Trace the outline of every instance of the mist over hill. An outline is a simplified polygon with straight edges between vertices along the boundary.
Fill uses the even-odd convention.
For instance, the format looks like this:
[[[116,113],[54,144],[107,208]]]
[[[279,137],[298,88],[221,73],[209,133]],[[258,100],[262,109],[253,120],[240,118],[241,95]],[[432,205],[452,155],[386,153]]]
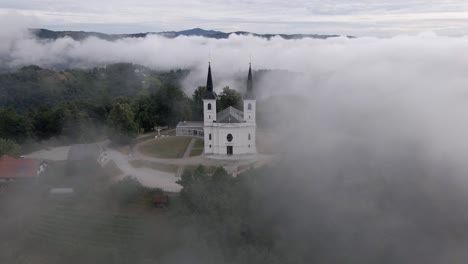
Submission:
[[[341,36],[339,35],[302,34],[259,34],[245,31],[225,32],[195,28],[187,30],[179,31],[150,32],[129,34],[108,34],[96,32],[74,31],[56,31],[40,28],[38,29],[31,29],[30,32],[38,38],[41,39],[50,39],[54,40],[65,37],[69,37],[75,40],[82,40],[91,37],[96,37],[104,40],[113,41],[125,38],[144,38],[151,35],[157,35],[169,38],[173,38],[181,36],[198,36],[216,39],[228,39],[231,35],[244,36],[253,36],[268,39],[277,36],[287,39],[303,39],[305,38],[322,39],[337,37]]]
[[[97,256],[126,261],[120,255],[133,250],[156,263],[296,263],[381,263],[385,264],[418,263],[440,264],[468,262],[468,212],[466,205],[468,190],[468,147],[466,118],[468,114],[468,37],[440,37],[432,33],[388,38],[316,38],[287,39],[277,36],[269,38],[232,34],[226,38],[216,37],[221,33],[202,31],[156,34],[108,39],[98,33],[88,37],[84,32],[74,37],[42,31],[46,36],[38,38],[23,27],[17,31],[0,29],[0,66],[11,71],[0,76],[0,97],[8,108],[25,109],[23,117],[9,109],[4,109],[0,124],[5,128],[4,137],[21,143],[28,141],[19,137],[21,130],[38,138],[66,136],[74,142],[94,137],[89,125],[105,125],[114,106],[129,104],[140,124],[175,126],[179,120],[187,120],[201,103],[188,98],[196,87],[206,83],[207,66],[211,54],[214,88],[218,93],[226,84],[239,91],[245,88],[245,80],[250,59],[254,70],[255,88],[258,93],[258,113],[266,122],[258,122],[259,128],[270,134],[277,161],[258,171],[252,171],[235,179],[222,173],[212,179],[203,173],[186,176],[185,204],[176,204],[164,214],[154,214],[157,220],[141,226],[151,237],[125,244],[123,250],[112,242],[110,251],[74,248],[53,263],[97,263],[80,260],[75,256],[84,256],[95,261]],[[84,200],[81,206],[93,213],[73,213],[72,235],[57,228],[52,234],[73,239],[81,232],[80,219],[91,218],[99,208],[92,208],[97,197],[91,188],[83,188],[93,200]],[[35,219],[4,214],[0,218],[0,234],[21,237],[9,230],[22,229],[15,219]],[[9,251],[7,240],[2,240],[2,250],[15,253],[2,263],[19,255],[30,253],[30,243],[18,242],[21,246]],[[36,250],[37,256],[59,252],[60,245]],[[15,206],[10,196],[0,200],[10,208],[27,210],[28,206]],[[48,223],[61,211],[52,209],[40,223]],[[35,199],[24,196],[29,206],[42,209]],[[115,200],[115,196],[107,196],[99,200],[105,205]],[[103,221],[86,228],[91,231],[112,220]],[[34,104],[40,109],[27,111],[30,104]],[[126,207],[115,205],[116,214]],[[260,75],[261,69],[276,69]],[[68,67],[75,70],[48,70]],[[50,131],[55,123],[60,130]],[[78,101],[61,103],[74,98]]]

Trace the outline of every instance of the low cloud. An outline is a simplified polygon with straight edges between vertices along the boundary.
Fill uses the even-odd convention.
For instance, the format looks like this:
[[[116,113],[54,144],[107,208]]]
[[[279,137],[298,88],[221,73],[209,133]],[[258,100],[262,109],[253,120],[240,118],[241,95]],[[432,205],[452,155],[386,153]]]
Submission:
[[[1,68],[12,68],[33,64],[45,67],[95,67],[117,62],[132,62],[160,70],[183,68],[193,69],[183,84],[188,94],[205,81],[207,63],[210,52],[215,84],[218,90],[229,84],[241,91],[244,84],[233,80],[247,71],[250,53],[254,69],[280,70],[255,75],[260,104],[271,110],[265,118],[274,126],[266,132],[274,135],[275,143],[282,152],[279,164],[283,165],[257,191],[268,199],[260,199],[259,221],[271,219],[276,229],[275,246],[289,254],[308,260],[323,262],[376,263],[467,263],[466,248],[468,237],[463,228],[468,224],[465,201],[468,188],[468,142],[465,138],[468,133],[468,37],[441,37],[429,32],[414,36],[398,36],[386,39],[372,38],[347,38],[288,40],[276,37],[269,40],[248,36],[235,36],[222,40],[188,37],[171,39],[155,36],[139,39],[125,39],[113,42],[90,38],[80,42],[67,38],[51,41],[40,41],[22,34],[1,33],[4,43],[0,48]]]

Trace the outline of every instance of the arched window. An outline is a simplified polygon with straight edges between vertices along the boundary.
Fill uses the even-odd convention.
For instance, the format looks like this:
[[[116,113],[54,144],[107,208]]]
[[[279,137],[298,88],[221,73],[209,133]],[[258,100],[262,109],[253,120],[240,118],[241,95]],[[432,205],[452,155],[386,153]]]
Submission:
[[[212,134],[210,132],[209,136],[209,140],[212,140]]]
[[[250,102],[248,105],[248,110],[252,110],[252,106]]]
[[[210,150],[212,147],[212,145],[209,145]]]
[[[228,134],[226,139],[227,139],[228,142],[232,142],[233,138],[232,134]]]
[[[213,109],[212,108],[212,107],[211,103],[208,103],[207,108],[209,110]]]
[[[251,134],[249,132],[248,137],[249,142],[251,139]]]

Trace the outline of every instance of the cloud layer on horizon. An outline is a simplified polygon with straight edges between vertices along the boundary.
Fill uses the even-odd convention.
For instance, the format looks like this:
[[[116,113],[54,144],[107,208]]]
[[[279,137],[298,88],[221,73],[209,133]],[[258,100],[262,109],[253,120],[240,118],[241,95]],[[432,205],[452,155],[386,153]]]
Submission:
[[[339,77],[346,82],[376,82],[375,78],[365,78],[379,76],[379,80],[388,81],[396,76],[408,77],[408,83],[423,82],[429,77],[441,76],[440,80],[431,81],[445,83],[460,81],[466,82],[465,72],[468,67],[468,37],[442,37],[429,32],[413,36],[402,35],[391,38],[364,38],[350,39],[343,37],[324,40],[313,39],[287,40],[277,37],[270,40],[248,36],[232,36],[228,39],[217,40],[200,37],[180,37],[173,39],[156,36],[134,39],[124,39],[112,42],[90,37],[83,41],[76,41],[69,38],[64,38],[53,41],[40,41],[27,34],[25,29],[36,22],[26,17],[12,15],[0,20],[5,26],[0,31],[1,42],[0,47],[1,68],[5,69],[34,64],[43,67],[72,67],[87,68],[119,62],[129,62],[143,65],[159,70],[166,70],[182,68],[194,70],[185,85],[203,84],[206,72],[206,65],[211,53],[214,74],[220,86],[228,85],[233,73],[246,71],[250,55],[255,69],[281,69],[301,73],[320,80]],[[414,78],[410,78],[411,73],[415,74]]]
[[[64,1],[23,0],[15,1],[0,0],[0,15],[13,12],[36,17],[41,20],[41,26],[53,29],[100,31],[116,33],[130,33],[150,31],[179,30],[196,27],[228,31],[244,30],[260,33],[310,33],[367,36],[392,36],[398,34],[413,34],[429,30],[445,35],[465,35],[468,31],[468,4],[462,0],[432,0],[428,1],[414,0],[405,1],[365,0],[348,1],[344,0],[311,1],[297,0],[287,2],[276,0],[246,1],[185,1],[181,0],[169,1],[152,1],[148,0],[128,1],[124,0],[112,1],[68,0]]]

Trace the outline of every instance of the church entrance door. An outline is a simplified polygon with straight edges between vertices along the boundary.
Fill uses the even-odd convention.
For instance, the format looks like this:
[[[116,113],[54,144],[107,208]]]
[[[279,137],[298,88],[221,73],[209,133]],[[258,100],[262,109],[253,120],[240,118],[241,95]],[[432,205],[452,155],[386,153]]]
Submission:
[[[233,155],[233,146],[227,146],[227,155]]]

